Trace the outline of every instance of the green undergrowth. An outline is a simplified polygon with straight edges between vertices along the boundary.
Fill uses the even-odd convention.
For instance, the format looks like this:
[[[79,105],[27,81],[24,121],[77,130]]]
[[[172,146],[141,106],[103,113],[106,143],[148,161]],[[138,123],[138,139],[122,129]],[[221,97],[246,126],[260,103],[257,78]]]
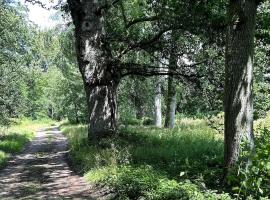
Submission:
[[[10,156],[12,154],[18,152],[22,150],[25,144],[34,138],[34,134],[37,129],[40,128],[51,125],[54,122],[48,119],[45,119],[33,121],[28,119],[21,119],[23,120],[18,120],[14,121],[12,125],[8,128],[0,127],[0,167],[3,167]]]
[[[255,122],[255,131],[255,152],[251,154],[244,147],[238,164],[230,173],[228,178],[228,182],[231,186],[233,193],[237,194],[237,198],[242,199],[270,199],[270,137],[270,112],[264,119],[260,119]],[[246,162],[248,159],[251,161],[249,167],[246,166]]]
[[[223,138],[213,130],[207,127],[206,122],[202,120],[192,120],[184,119],[177,122],[177,127],[172,130],[160,129],[149,126],[123,126],[114,137],[103,139],[96,144],[89,145],[87,138],[87,127],[84,125],[66,125],[62,126],[62,130],[69,137],[70,155],[75,167],[82,172],[89,181],[106,185],[113,189],[118,195],[115,199],[136,199],[140,198],[151,199],[231,199],[228,195],[219,190],[221,182],[222,172],[223,148]]]

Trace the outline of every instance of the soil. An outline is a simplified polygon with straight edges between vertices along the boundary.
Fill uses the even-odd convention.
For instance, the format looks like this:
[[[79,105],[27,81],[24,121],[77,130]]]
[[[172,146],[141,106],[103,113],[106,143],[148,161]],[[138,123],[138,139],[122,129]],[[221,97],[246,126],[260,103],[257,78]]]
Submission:
[[[23,199],[27,200],[32,199],[40,199],[45,200],[55,199],[59,200],[64,199],[72,199],[77,200],[84,199],[88,200],[97,199],[109,199],[108,192],[105,188],[98,188],[86,182],[83,177],[79,176],[72,170],[68,164],[68,158],[67,160],[68,151],[67,138],[60,132],[58,127],[53,127],[37,131],[35,139],[26,145],[25,149],[21,153],[16,155],[8,162],[6,167],[0,171],[0,199],[4,200]]]

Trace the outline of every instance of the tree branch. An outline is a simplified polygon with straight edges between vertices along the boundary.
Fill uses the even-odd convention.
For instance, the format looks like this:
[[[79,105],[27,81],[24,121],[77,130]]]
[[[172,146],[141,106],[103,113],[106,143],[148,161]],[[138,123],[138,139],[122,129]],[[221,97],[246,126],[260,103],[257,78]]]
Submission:
[[[173,29],[171,28],[173,27],[168,27],[164,29],[159,31],[158,33],[150,38],[140,41],[136,43],[132,43],[120,53],[118,57],[119,59],[124,55],[130,51],[137,48],[145,48],[143,47],[148,46],[160,39],[163,35],[165,33]]]
[[[43,3],[39,0],[25,0],[25,3],[28,2],[34,5],[35,4],[36,4],[47,10],[54,9],[59,9],[61,6],[63,2],[62,0],[58,0],[57,2],[58,3],[52,6],[48,7],[47,7],[45,3]]]
[[[112,2],[108,3],[105,4],[98,7],[96,11],[97,13],[101,13],[102,10],[108,10],[109,9],[120,1],[122,0],[113,0]]]
[[[144,64],[132,63],[121,63],[120,66],[121,76],[124,77],[130,75],[149,76],[169,75],[176,77],[181,77],[189,80],[190,81],[200,78],[204,77],[195,73],[186,73],[177,69],[170,69],[169,71],[168,67],[158,67]]]
[[[138,23],[150,21],[154,21],[159,19],[159,16],[148,16],[150,17],[145,16],[145,17],[134,19],[126,24],[126,29],[127,29],[134,25]]]

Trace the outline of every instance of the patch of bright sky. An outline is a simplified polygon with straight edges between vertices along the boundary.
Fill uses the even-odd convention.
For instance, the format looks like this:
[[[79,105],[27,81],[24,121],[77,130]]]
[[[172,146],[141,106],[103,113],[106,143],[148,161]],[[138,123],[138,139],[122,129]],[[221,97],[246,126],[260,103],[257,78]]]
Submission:
[[[53,19],[56,14],[57,11],[53,9],[48,10],[43,8],[39,5],[38,4],[34,4],[34,5],[28,2],[25,2],[25,0],[19,0],[20,2],[28,7],[29,11],[28,16],[29,14],[29,20],[33,22],[43,29],[48,29],[53,27],[59,23],[59,21],[55,19]],[[48,4],[45,3],[49,1],[48,0],[46,1],[42,0],[41,2],[46,4],[45,5],[51,6]]]

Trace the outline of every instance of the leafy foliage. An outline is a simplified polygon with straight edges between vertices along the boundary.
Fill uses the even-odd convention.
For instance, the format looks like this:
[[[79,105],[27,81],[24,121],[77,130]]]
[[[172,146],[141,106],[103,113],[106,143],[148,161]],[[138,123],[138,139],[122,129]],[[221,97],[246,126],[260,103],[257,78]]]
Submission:
[[[22,101],[23,97],[22,93],[23,87],[21,74],[23,70],[19,67],[24,63],[23,57],[26,53],[27,42],[28,36],[27,26],[24,26],[25,22],[22,18],[24,17],[24,13],[20,12],[22,8],[18,6],[16,9],[5,4],[1,3],[0,6],[0,16],[1,20],[0,25],[0,31],[1,35],[0,44],[1,48],[0,53],[0,80],[1,78],[0,87],[0,124],[9,124],[9,117],[14,117],[18,116],[23,107],[20,103]]]
[[[231,173],[228,180],[233,187],[234,192],[238,192],[238,196],[245,198],[249,197],[254,198],[269,198],[270,194],[269,184],[270,182],[270,164],[269,160],[270,152],[270,139],[269,114],[264,120],[260,120],[257,125],[256,130],[256,140],[255,138],[256,151],[251,156],[249,152],[245,151],[242,152],[242,160],[250,159],[251,164],[247,167],[240,162],[239,164]]]
[[[41,30],[28,22],[26,8],[22,5],[15,3],[0,3],[0,15],[1,19],[0,26],[1,38],[0,43],[1,47],[0,54],[0,79],[1,77],[0,88],[0,125],[10,125],[10,118],[29,117],[33,119],[48,117],[59,120],[66,117],[73,122],[85,121],[87,117],[85,94],[83,90],[83,84],[76,66],[76,59],[73,47],[71,29],[62,29],[58,27],[51,30]],[[65,49],[64,53],[61,49]]]

